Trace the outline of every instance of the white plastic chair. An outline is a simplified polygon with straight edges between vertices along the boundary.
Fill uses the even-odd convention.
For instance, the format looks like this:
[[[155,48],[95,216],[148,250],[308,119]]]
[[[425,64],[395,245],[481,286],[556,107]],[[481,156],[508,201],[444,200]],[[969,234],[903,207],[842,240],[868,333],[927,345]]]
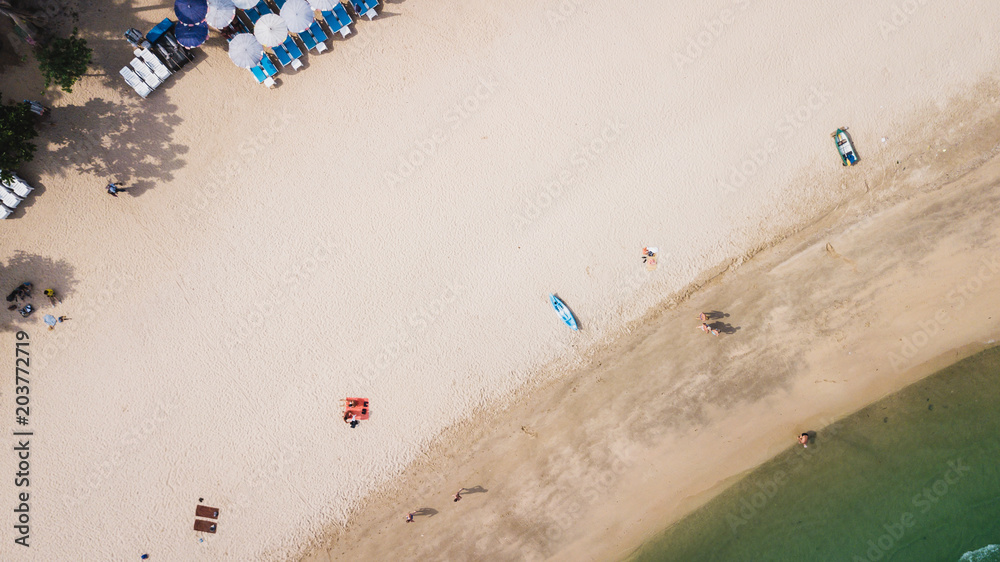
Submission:
[[[144,82],[154,89],[159,86],[162,82],[152,71],[146,64],[137,58],[134,58],[130,63],[132,67]]]

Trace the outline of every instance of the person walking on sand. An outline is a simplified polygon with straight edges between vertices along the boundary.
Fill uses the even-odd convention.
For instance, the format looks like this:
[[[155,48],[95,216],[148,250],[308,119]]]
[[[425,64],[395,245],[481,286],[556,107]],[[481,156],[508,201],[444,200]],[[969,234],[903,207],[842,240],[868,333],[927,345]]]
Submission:
[[[804,448],[808,448],[809,434],[807,433],[803,433],[799,436],[798,441],[798,443],[802,445]]]
[[[708,319],[708,315],[706,313],[702,312],[701,314],[700,312],[699,319],[702,321],[700,322],[706,323]]]
[[[122,187],[114,182],[110,181],[109,182],[106,188],[107,192],[113,196],[117,197],[119,192],[126,192],[127,190]]]
[[[408,513],[406,519],[406,523],[409,523],[414,521],[414,514],[415,513],[412,512]]]
[[[70,319],[69,317],[65,316],[62,316],[58,317],[58,322],[60,322],[60,323]]]
[[[462,491],[466,489],[465,488],[461,488],[455,495],[454,498],[454,502],[457,502],[461,500],[462,499],[461,494]]]

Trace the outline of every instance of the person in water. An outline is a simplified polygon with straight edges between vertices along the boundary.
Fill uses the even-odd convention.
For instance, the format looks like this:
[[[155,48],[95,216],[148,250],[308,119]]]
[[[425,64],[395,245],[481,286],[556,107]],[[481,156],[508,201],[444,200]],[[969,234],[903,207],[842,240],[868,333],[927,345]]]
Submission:
[[[799,444],[800,444],[805,448],[809,447],[808,446],[809,438],[809,434],[807,433],[803,433],[799,436],[798,440]]]

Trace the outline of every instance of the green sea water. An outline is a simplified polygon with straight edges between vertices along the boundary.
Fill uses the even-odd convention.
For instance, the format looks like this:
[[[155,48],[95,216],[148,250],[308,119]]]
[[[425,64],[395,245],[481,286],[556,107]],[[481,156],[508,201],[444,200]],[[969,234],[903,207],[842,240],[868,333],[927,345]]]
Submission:
[[[632,556],[634,562],[760,561],[937,562],[1000,562],[1000,347],[994,347],[945,369],[818,432],[808,448],[793,447],[758,468],[697,511],[671,527]]]

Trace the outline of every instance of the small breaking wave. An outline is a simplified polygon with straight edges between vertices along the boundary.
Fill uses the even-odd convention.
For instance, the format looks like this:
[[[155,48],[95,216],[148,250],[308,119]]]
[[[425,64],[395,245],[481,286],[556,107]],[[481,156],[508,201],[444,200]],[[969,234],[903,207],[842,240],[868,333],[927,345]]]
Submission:
[[[978,550],[966,552],[959,560],[959,562],[1000,562],[1000,545],[992,544],[979,549]]]

